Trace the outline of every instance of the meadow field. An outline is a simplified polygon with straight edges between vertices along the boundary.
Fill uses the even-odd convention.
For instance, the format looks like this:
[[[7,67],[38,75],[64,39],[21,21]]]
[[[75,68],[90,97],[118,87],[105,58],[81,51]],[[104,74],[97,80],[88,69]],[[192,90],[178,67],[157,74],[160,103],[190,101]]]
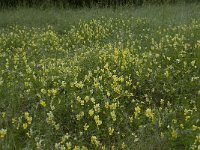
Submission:
[[[200,150],[200,16],[200,4],[177,4],[175,5],[148,5],[140,7],[98,8],[66,9],[51,8],[47,9],[27,8],[4,9],[0,10],[0,150],[117,150]]]

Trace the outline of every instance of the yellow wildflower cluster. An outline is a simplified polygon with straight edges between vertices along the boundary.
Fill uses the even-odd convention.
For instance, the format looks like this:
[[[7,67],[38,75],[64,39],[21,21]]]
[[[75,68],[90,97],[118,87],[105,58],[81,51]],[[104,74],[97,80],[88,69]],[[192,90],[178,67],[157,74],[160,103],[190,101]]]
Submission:
[[[15,26],[0,32],[0,102],[1,106],[0,113],[0,138],[3,139],[0,147],[23,137],[22,144],[14,144],[4,149],[29,149],[29,146],[40,149],[74,150],[105,149],[132,149],[131,145],[151,139],[148,135],[158,135],[161,140],[167,140],[174,145],[180,145],[183,139],[189,140],[181,145],[194,149],[199,149],[199,99],[200,91],[199,87],[200,79],[199,73],[200,25],[198,21],[179,26],[153,26],[148,19],[140,18],[131,18],[127,19],[117,18],[103,18],[81,22],[67,31],[61,34],[57,32],[51,27],[40,29]]]
[[[0,132],[0,138],[4,138],[5,137],[7,133],[7,129],[1,129]]]

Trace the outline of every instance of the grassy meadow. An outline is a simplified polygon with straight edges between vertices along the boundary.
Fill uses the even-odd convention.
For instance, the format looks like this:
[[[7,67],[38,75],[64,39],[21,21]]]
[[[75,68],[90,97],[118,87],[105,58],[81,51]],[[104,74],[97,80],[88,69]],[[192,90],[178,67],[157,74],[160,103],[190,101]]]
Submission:
[[[0,10],[0,149],[5,150],[92,150],[186,150],[200,150],[200,16],[200,4],[178,4],[176,5],[147,6],[137,7],[101,8],[64,9],[52,8],[46,9],[26,8],[8,9]]]

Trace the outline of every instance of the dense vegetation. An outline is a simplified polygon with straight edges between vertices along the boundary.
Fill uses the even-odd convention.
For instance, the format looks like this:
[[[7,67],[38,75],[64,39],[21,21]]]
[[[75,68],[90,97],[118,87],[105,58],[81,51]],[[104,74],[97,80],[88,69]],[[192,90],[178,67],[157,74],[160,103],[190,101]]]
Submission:
[[[200,150],[200,30],[200,5],[190,4],[188,5],[178,5],[144,6],[140,8],[130,7],[120,7],[115,10],[109,8],[70,10],[53,8],[45,9],[25,8],[4,10],[0,12],[0,145],[1,150],[27,149],[34,150],[52,149],[59,150],[118,150],[122,149],[151,150],[178,150]]]
[[[162,26],[153,24],[148,18],[122,18],[103,17],[86,21],[82,21],[68,30],[58,34],[50,25],[46,28],[29,28],[21,26],[16,26],[1,28],[0,39],[0,149],[58,149],[62,150],[69,149],[77,150],[98,149],[188,149],[200,149],[200,129],[199,112],[200,104],[199,100],[200,92],[200,21],[192,19],[189,24],[177,25],[167,24]]]
[[[189,3],[194,2],[198,2],[198,0],[1,0],[0,3],[0,8],[9,7],[13,7],[22,6],[31,7],[35,6],[40,7],[47,7],[51,6],[64,7],[82,7],[84,6],[89,7],[93,6],[108,7],[114,7],[122,5],[135,5],[140,6],[144,4],[174,4],[180,2],[187,2]]]

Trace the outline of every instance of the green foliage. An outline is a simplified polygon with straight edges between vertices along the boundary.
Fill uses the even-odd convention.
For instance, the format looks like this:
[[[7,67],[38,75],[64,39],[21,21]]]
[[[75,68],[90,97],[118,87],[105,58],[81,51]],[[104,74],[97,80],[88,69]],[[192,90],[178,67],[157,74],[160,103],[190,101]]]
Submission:
[[[194,20],[187,25],[171,25],[155,26],[148,18],[118,18],[103,17],[86,21],[81,21],[67,31],[59,35],[50,25],[46,28],[30,28],[17,26],[1,29],[0,36],[0,139],[0,149],[98,149],[140,149],[144,148],[183,149],[195,149],[199,148],[200,130],[199,114],[200,56],[200,21]],[[142,146],[149,143],[148,147]],[[163,143],[165,147],[158,144]]]

